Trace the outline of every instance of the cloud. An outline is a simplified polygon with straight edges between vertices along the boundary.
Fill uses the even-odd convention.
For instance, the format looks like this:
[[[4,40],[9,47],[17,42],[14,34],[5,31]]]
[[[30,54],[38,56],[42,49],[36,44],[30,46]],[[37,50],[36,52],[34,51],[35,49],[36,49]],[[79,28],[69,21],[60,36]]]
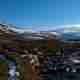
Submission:
[[[80,32],[80,24],[75,24],[77,25],[65,25],[64,28],[64,32]]]

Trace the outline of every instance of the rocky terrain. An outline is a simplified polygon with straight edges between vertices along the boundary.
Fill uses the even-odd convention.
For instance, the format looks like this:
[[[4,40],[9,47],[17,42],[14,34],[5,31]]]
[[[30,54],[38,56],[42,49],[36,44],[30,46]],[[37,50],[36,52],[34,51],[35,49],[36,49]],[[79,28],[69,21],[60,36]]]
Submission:
[[[55,31],[44,31],[36,32],[29,29],[21,29],[11,25],[1,24],[0,25],[0,55],[4,55],[6,57],[5,61],[7,60],[9,65],[10,59],[12,62],[11,61],[10,65],[11,63],[16,61],[18,68],[17,66],[18,70],[17,73],[18,77],[19,75],[23,75],[21,77],[22,80],[32,80],[33,77],[33,80],[39,80],[39,75],[38,75],[40,70],[39,69],[39,65],[37,67],[37,71],[35,68],[36,64],[35,63],[36,58],[33,56],[36,56],[39,60],[40,55],[45,56],[45,57],[51,55],[49,54],[53,55],[57,55],[61,57],[56,58],[58,61],[59,62],[64,62],[64,60],[62,61],[62,58],[61,55],[62,57],[64,52],[66,56],[66,52],[68,56],[68,53],[70,57],[66,59],[65,58],[65,63],[69,63],[68,62],[73,60],[71,59],[76,59],[77,57],[77,56],[73,58],[71,58],[72,53],[68,52],[67,53],[65,49],[63,52],[63,49],[70,48],[74,48],[74,49],[78,47],[79,48],[80,46],[79,39],[76,41],[75,42],[76,36],[75,34],[75,38],[74,35],[70,33],[69,35],[69,33],[67,34],[66,32],[66,35],[62,33],[59,33]],[[3,65],[5,69],[4,69],[6,73],[3,73],[2,74],[7,77],[7,75],[5,74],[9,74],[7,72],[8,68],[6,64],[2,65],[2,67]],[[70,37],[70,40],[69,37],[70,36],[72,35],[73,38]],[[1,80],[4,80],[6,79],[2,79],[2,78],[1,76]],[[34,57],[32,59],[31,55],[32,56]],[[39,64],[39,61],[37,61],[38,63]],[[77,52],[75,51],[74,51],[75,53]],[[46,60],[46,58],[43,59]],[[58,49],[60,50],[55,50]],[[30,56],[30,59],[27,58],[29,58]],[[1,57],[0,59],[2,60]],[[48,61],[43,61],[46,62]],[[55,60],[55,58],[53,59]],[[27,70],[26,68],[27,66]],[[35,49],[36,48],[38,49]],[[0,73],[1,74],[1,71]],[[19,73],[20,71],[20,74]]]

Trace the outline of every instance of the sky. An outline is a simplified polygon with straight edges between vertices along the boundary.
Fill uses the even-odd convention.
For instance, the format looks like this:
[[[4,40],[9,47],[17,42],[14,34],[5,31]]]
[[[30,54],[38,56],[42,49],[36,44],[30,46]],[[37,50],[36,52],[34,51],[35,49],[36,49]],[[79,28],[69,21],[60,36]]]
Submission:
[[[58,27],[59,29],[59,25],[74,24],[80,24],[80,0],[0,0],[0,22],[6,23],[4,22],[6,22],[10,24],[13,24],[20,27],[31,28],[38,29],[36,30],[42,29],[46,29],[44,28],[50,29],[48,28],[54,27],[58,25],[57,29]]]

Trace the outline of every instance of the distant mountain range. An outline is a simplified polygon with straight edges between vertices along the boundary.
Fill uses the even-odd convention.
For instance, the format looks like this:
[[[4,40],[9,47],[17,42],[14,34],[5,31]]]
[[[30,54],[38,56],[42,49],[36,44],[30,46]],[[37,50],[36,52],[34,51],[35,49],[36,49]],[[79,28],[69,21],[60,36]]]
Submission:
[[[55,32],[54,31],[60,35],[55,35],[58,37],[59,37],[60,40],[65,42],[69,42],[74,41],[79,42],[80,40],[80,25],[66,25],[68,26],[64,26],[64,28],[60,28],[53,30],[47,32],[53,32],[51,31]]]
[[[80,32],[70,32],[62,34],[63,38],[66,39],[80,39]]]
[[[17,39],[22,39],[20,40],[28,39],[37,40],[42,39],[55,38],[56,36],[55,37],[56,33],[57,32],[52,32],[54,33],[50,32],[40,32],[42,31],[38,32],[33,31],[30,29],[25,29],[21,28],[23,29],[19,28],[18,28],[12,25],[5,25],[7,24],[3,25],[5,24],[0,24],[0,30],[4,32],[2,33],[12,34],[13,35],[15,33]]]
[[[78,28],[75,26],[74,27],[72,26],[69,27],[68,25],[68,27],[67,29],[66,27],[67,31],[64,30],[64,28],[54,29],[56,30],[44,31],[37,31],[39,32],[35,31],[34,31],[30,29],[22,29],[12,25],[2,24],[0,24],[0,31],[3,31],[4,33],[11,34],[15,34],[17,38],[18,39],[22,39],[20,40],[26,39],[30,39],[34,40],[41,39],[49,39],[47,38],[56,39],[60,40],[58,39],[65,41],[75,41],[73,40],[78,41],[80,40],[80,33],[78,29],[79,29],[80,28],[78,25]],[[69,30],[72,29],[75,31],[73,31]],[[76,31],[75,30],[78,30],[78,32]]]

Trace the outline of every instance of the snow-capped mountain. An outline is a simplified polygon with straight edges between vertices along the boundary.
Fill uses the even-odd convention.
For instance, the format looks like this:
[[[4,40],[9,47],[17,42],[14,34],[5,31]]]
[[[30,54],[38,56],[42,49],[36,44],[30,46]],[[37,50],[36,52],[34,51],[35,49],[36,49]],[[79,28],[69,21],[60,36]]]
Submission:
[[[47,39],[51,38],[51,39],[55,38],[56,40],[56,36],[52,34],[48,33],[37,32],[33,33],[26,33],[26,32],[22,34],[18,34],[18,38],[20,35],[20,38],[26,39],[30,39],[37,40]]]
[[[23,29],[22,27],[22,29],[12,25],[2,24],[0,24],[0,32],[3,31],[5,33],[11,34],[15,34],[18,40],[19,39],[35,39],[33,40],[42,39],[48,39],[48,38],[61,40],[64,41],[71,41],[69,40],[73,41],[71,40],[79,41],[80,39],[80,25],[65,25],[64,27],[53,29],[55,30],[43,31],[34,31],[31,29]]]
[[[52,30],[46,31],[43,32],[47,32],[49,35],[49,33],[55,35],[57,39],[65,42],[73,42],[71,41],[76,42],[80,42],[80,25],[63,25],[65,26],[61,26]]]
[[[69,26],[65,28],[63,33],[62,34],[62,39],[65,41],[74,41],[79,42],[80,40],[80,25],[76,25],[74,26]]]
[[[37,40],[42,39],[55,38],[56,32],[45,32],[41,32],[33,31],[30,29],[25,29],[21,28],[23,29],[19,28],[18,28],[12,25],[6,25],[8,24],[3,25],[5,24],[0,24],[0,32],[3,33],[11,34],[15,34],[17,39],[22,39],[20,40],[28,39]],[[53,33],[54,33],[54,37],[53,34]]]
[[[30,32],[31,34],[32,30],[30,29],[19,28],[17,27],[12,25],[4,24],[0,24],[0,30],[4,31],[5,32],[10,32],[11,31],[17,33],[21,33],[28,32],[29,33]]]

